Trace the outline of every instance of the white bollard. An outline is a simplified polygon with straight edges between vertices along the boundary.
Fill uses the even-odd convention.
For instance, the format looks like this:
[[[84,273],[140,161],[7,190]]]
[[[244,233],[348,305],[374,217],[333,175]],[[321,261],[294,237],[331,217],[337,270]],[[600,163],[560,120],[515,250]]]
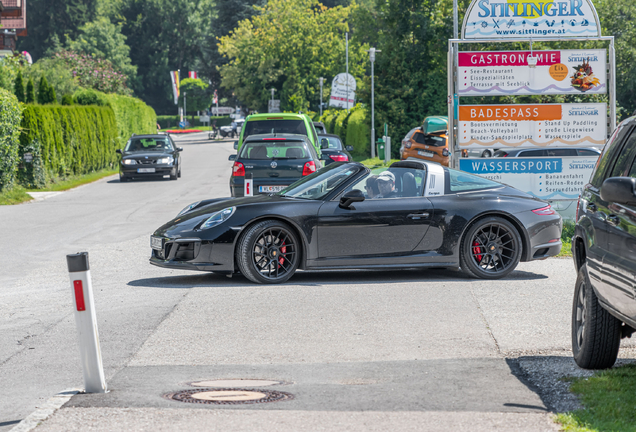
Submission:
[[[247,173],[245,174],[244,187],[244,196],[249,197],[253,196],[253,177],[252,173]]]
[[[67,255],[67,262],[73,296],[73,301],[75,308],[75,318],[78,335],[85,388],[86,393],[107,393],[107,387],[104,376],[99,340],[93,294],[87,252]]]

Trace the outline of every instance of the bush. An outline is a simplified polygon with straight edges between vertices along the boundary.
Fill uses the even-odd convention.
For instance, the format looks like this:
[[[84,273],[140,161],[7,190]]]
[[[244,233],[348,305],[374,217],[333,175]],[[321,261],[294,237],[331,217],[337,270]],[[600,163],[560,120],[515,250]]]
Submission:
[[[333,133],[339,136],[344,140],[346,139],[346,132],[347,120],[350,114],[350,113],[345,110],[341,110],[335,118],[334,123],[334,131]]]
[[[18,141],[20,133],[19,128],[23,105],[21,105],[13,94],[6,90],[0,88],[0,193],[6,189],[10,189],[15,181],[18,159]]]
[[[87,106],[92,105],[103,106],[107,105],[108,101],[105,94],[92,89],[81,89],[76,91],[73,95],[73,99],[76,104],[81,105]]]
[[[58,176],[62,177],[73,174],[83,174],[106,168],[113,168],[117,160],[115,151],[118,147],[118,131],[114,111],[109,107],[86,106],[28,105],[24,110],[22,122],[22,132],[20,136],[20,146],[25,147],[33,145],[37,139],[41,144],[41,150],[43,165],[47,176],[52,177]]]
[[[19,157],[20,163],[17,174],[18,182],[23,186],[29,188],[41,188],[45,186],[46,180],[44,165],[42,158],[40,141],[38,139],[34,139],[31,143],[25,145],[21,145],[19,149]],[[29,155],[30,157],[26,159],[25,155]]]
[[[157,132],[157,120],[155,112],[152,108],[139,99],[129,96],[114,94],[104,95],[107,104],[113,111],[115,115],[117,125],[119,141],[119,148],[122,148],[133,133],[138,134],[153,134]]]
[[[69,106],[74,104],[74,101],[72,95],[68,94],[67,94],[63,96],[61,100],[61,104],[64,105]]]
[[[358,156],[370,156],[370,122],[366,110],[361,107],[356,106],[350,116],[348,122],[345,143],[354,147],[353,155]]]

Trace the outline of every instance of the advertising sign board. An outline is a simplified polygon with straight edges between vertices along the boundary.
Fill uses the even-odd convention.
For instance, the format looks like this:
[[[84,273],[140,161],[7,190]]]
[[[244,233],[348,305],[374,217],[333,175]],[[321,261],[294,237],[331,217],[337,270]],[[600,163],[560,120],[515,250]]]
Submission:
[[[280,107],[280,100],[269,100],[268,103],[268,113],[279,113],[281,112]]]
[[[534,51],[532,56],[537,59],[536,67],[529,67],[528,61],[531,51],[512,51],[500,52],[478,51],[458,53],[458,96],[536,95],[541,94],[604,94],[607,90],[606,63],[606,50],[584,50]]]
[[[573,200],[577,199],[583,187],[589,180],[593,169],[599,157],[578,157],[534,158],[498,158],[484,159],[480,158],[466,159],[459,159],[460,170],[478,175],[516,188],[544,200]]]
[[[356,82],[354,77],[350,74],[344,73],[340,73],[334,78],[332,82],[331,94],[329,106],[351,109],[355,104],[355,100]]]
[[[558,0],[554,1],[524,0],[474,0],[469,7],[464,19],[462,35],[462,39],[523,38],[539,37],[546,38],[576,38],[599,37],[601,33],[598,17],[595,8],[590,0]]]
[[[214,107],[214,106],[210,108],[210,112],[212,116],[226,115],[234,113],[234,108],[230,107]]]
[[[497,147],[542,147],[571,146],[576,147],[603,146],[607,138],[607,109],[604,103],[584,104],[472,105],[459,106],[459,125],[458,136],[460,147],[464,148]]]

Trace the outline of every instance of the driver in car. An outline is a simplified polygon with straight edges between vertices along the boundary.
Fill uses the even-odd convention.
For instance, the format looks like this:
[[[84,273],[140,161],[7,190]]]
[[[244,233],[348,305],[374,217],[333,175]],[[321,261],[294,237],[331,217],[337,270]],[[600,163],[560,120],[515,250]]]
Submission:
[[[393,173],[389,171],[384,171],[379,175],[377,180],[377,184],[380,194],[379,198],[393,198],[398,196],[395,187],[395,177]]]

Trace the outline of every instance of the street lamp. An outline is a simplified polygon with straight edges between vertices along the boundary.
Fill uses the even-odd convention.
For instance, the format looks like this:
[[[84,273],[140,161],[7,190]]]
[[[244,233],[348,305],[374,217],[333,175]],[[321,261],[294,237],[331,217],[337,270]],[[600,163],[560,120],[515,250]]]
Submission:
[[[324,78],[322,77],[319,78],[320,90],[320,115],[322,118],[323,104],[323,86]]]
[[[371,158],[375,158],[375,140],[374,117],[374,68],[375,54],[381,52],[381,50],[377,50],[373,47],[368,50],[370,55],[371,69]]]

